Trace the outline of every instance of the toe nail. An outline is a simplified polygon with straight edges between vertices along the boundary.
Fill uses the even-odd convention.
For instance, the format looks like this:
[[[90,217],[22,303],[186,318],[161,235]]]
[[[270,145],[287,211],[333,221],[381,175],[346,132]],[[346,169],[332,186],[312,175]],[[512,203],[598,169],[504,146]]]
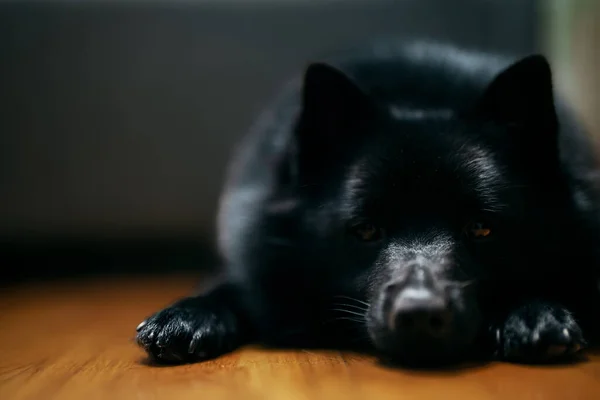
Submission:
[[[568,338],[570,337],[570,334],[567,328],[564,328],[562,332],[565,337]]]
[[[188,353],[191,354],[193,354],[195,352],[198,345],[198,341],[194,340],[192,340],[189,345],[188,349]]]
[[[532,338],[533,342],[537,342],[540,338],[540,336],[539,332],[534,332],[532,336]]]
[[[147,323],[146,319],[145,321],[143,321],[136,327],[136,331],[138,331],[139,332]]]

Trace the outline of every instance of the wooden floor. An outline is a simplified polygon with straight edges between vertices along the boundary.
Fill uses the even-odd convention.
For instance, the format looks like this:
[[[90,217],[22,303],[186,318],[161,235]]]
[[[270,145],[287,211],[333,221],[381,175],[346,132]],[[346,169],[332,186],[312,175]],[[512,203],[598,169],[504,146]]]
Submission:
[[[588,354],[588,361],[577,365],[553,367],[526,367],[498,363],[451,372],[421,372],[394,370],[378,366],[375,360],[357,355],[334,352],[292,351],[267,351],[251,348],[202,364],[171,367],[156,367],[147,364],[144,354],[134,343],[135,326],[148,314],[185,293],[193,286],[193,279],[171,278],[103,280],[23,286],[3,289],[0,298],[0,400],[31,399],[161,399],[177,400],[196,399],[322,399],[327,400],[374,399],[480,399],[600,399],[600,355]]]

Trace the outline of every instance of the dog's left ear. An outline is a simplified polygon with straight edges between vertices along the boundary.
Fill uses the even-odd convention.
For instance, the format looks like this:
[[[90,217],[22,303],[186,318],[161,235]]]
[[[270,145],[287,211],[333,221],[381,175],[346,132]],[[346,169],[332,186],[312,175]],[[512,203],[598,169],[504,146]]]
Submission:
[[[480,102],[477,110],[479,114],[502,123],[514,124],[526,127],[534,128],[538,131],[556,130],[557,119],[554,101],[551,66],[543,55],[531,55],[514,63],[499,73],[488,86]]]

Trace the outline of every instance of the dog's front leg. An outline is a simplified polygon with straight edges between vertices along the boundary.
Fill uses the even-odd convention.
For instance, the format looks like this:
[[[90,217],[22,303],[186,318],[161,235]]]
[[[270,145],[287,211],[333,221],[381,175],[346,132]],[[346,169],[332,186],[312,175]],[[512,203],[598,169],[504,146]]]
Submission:
[[[137,343],[154,359],[159,362],[178,363],[195,362],[215,357],[231,351],[249,340],[249,331],[238,306],[237,293],[238,289],[233,285],[226,282],[203,294],[184,298],[156,313],[145,320],[137,327]]]
[[[571,312],[561,305],[556,303],[540,300],[534,300],[525,302],[501,315],[488,327],[496,358],[512,362],[527,363],[542,363],[553,362],[568,359],[587,345],[582,330]]]

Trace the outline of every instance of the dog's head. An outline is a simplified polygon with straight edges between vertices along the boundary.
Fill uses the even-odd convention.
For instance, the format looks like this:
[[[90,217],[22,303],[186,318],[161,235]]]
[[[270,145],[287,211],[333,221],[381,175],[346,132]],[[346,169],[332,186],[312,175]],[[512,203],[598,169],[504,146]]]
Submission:
[[[365,323],[372,342],[381,352],[406,362],[450,360],[468,352],[482,328],[478,283],[517,274],[524,276],[528,256],[552,229],[545,217],[558,190],[557,120],[554,104],[550,68],[543,56],[530,56],[508,66],[483,85],[481,93],[462,109],[389,104],[379,100],[347,74],[329,64],[312,64],[305,73],[302,110],[297,131],[296,160],[300,186],[315,207],[311,224],[319,226],[318,240],[327,242],[338,277],[351,277],[354,291],[363,294],[369,305],[365,313]]]

